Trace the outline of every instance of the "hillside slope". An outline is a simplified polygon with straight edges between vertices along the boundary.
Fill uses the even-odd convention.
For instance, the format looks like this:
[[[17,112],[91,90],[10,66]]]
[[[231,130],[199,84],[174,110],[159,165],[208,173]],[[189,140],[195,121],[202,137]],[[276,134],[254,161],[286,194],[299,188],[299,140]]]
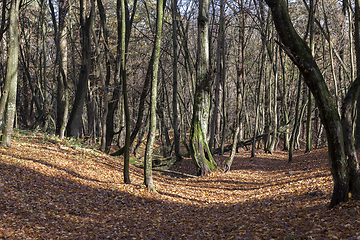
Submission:
[[[236,157],[231,173],[215,172],[206,176],[194,178],[179,178],[154,173],[154,181],[158,193],[148,193],[143,185],[143,169],[131,166],[131,184],[123,184],[122,161],[97,151],[68,145],[64,142],[36,133],[21,134],[17,133],[10,149],[0,148],[0,239],[286,239],[360,239],[360,202],[352,200],[331,210],[327,208],[331,195],[332,181],[328,166],[326,149],[316,150],[308,154],[298,151],[295,155],[293,163],[288,164],[286,152],[277,152],[272,155],[260,153],[251,160],[249,152],[242,152]],[[192,162],[186,158],[176,170],[185,169]],[[218,161],[224,160],[217,156]]]

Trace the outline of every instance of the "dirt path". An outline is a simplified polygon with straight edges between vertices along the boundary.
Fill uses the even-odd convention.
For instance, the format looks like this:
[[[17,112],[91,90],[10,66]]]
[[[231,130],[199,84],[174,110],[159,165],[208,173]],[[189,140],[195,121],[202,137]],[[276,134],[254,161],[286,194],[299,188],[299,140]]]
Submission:
[[[177,178],[154,173],[154,179],[158,193],[150,193],[141,185],[143,180],[142,169],[131,167],[131,185],[122,184],[122,162],[97,151],[68,147],[62,142],[33,133],[26,135],[17,135],[11,149],[0,149],[0,239],[286,239],[360,239],[360,202],[353,200],[329,210],[327,206],[330,200],[332,188],[332,182],[328,166],[326,149],[320,149],[308,154],[298,151],[295,155],[293,163],[287,164],[287,153],[279,151],[272,155],[258,154],[256,158],[250,159],[250,153],[242,152],[235,158],[231,173],[216,172],[199,178]],[[191,173],[191,161],[186,159],[175,170]]]

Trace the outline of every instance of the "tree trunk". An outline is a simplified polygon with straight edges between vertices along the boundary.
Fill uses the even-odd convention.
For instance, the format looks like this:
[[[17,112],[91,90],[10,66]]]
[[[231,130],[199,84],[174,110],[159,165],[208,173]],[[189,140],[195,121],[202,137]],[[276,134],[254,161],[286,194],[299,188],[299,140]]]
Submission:
[[[254,127],[253,132],[253,141],[251,155],[252,158],[255,157],[256,140],[256,136],[258,135],[259,124],[260,114],[261,89],[262,83],[264,76],[263,76],[265,72],[264,67],[265,69],[266,55],[266,45],[267,29],[265,18],[264,7],[261,1],[260,4],[260,9],[258,13],[261,19],[261,41],[262,45],[261,50],[261,56],[260,69],[258,83],[256,91],[255,115]]]
[[[171,0],[172,16],[172,31],[173,53],[173,81],[172,88],[173,86],[172,99],[172,104],[173,116],[172,125],[174,133],[174,149],[176,160],[176,162],[179,162],[182,158],[180,151],[180,128],[178,112],[178,103],[177,99],[178,89],[178,67],[177,69],[178,61],[178,57],[177,28],[177,18],[178,14],[177,9],[177,0]]]
[[[114,77],[114,83],[115,87],[113,92],[112,99],[108,103],[108,111],[106,119],[106,137],[105,152],[108,153],[110,152],[110,148],[115,134],[114,125],[114,120],[115,112],[118,108],[121,96],[120,89],[121,89],[120,84],[120,54],[121,50],[120,48],[121,42],[120,44],[121,34],[121,15],[119,12],[120,10],[118,9],[117,17],[118,25],[118,41],[116,63]],[[128,50],[129,41],[132,24],[135,12],[137,8],[137,0],[135,0],[133,4],[132,14],[133,15],[129,16],[129,12],[126,0],[125,1],[125,15],[126,19],[125,46],[125,62],[126,60],[126,54]]]
[[[146,99],[150,91],[151,79],[151,75],[153,71],[154,59],[154,52],[153,52],[150,60],[145,78],[145,80],[143,88],[140,97],[138,110],[138,114],[134,129],[131,133],[130,138],[130,146],[131,146],[142,126],[143,124],[143,120],[146,103]],[[111,154],[113,156],[119,156],[123,154],[125,150],[124,146],[117,151]]]
[[[76,138],[79,137],[79,132],[81,125],[81,120],[83,112],[86,95],[88,91],[88,87],[89,75],[91,67],[91,45],[90,28],[93,23],[94,13],[94,0],[91,0],[91,6],[90,13],[89,17],[86,17],[86,0],[80,0],[80,20],[82,40],[82,49],[81,64],[78,84],[76,90],[75,99],[68,123],[67,128],[67,136]]]
[[[328,25],[327,15],[325,10],[324,1],[325,0],[322,0],[322,7],[324,18],[325,26],[326,30],[329,40],[328,42],[329,46],[330,63],[331,67],[331,73],[334,83],[335,92],[334,90],[335,97],[335,104],[339,110],[339,104],[338,89],[338,85],[335,72],[333,54],[333,48],[331,40],[331,36]],[[350,82],[352,82],[353,78],[352,73]],[[310,11],[308,12],[311,12],[311,7],[310,5]]]
[[[1,145],[5,147],[11,147],[11,135],[13,130],[15,114],[16,114],[16,104],[17,88],[18,66],[19,36],[18,32],[19,20],[19,12],[20,0],[12,0],[10,10],[9,30],[9,34],[8,55],[5,83],[9,83],[9,90],[7,98],[6,112],[5,123],[5,127],[3,131],[3,135],[1,141]]]
[[[198,28],[198,41],[197,64],[197,76],[195,94],[194,98],[193,113],[190,135],[190,151],[192,159],[196,165],[198,175],[204,175],[213,171],[217,166],[213,158],[208,145],[206,136],[208,128],[208,124],[210,107],[210,100],[211,88],[213,80],[212,72],[209,65],[209,31],[208,33],[209,25],[209,0],[200,0],[199,3]]]
[[[306,148],[305,153],[312,151],[312,106],[313,108],[312,99],[312,94],[310,90],[309,89],[307,90],[308,94],[307,117],[306,134]],[[308,21],[308,27],[310,36],[309,37],[310,47],[313,57],[314,55],[315,50],[314,31],[314,18],[316,10],[316,5],[314,4],[314,0],[310,0],[309,14]]]
[[[125,117],[125,140],[124,163],[124,167],[123,171],[124,179],[124,183],[131,183],[130,178],[129,170],[130,156],[130,116],[128,100],[127,82],[126,69],[126,61],[125,57],[126,47],[126,29],[125,4],[125,0],[120,0],[121,16],[121,36],[120,34],[121,39],[120,43],[121,43],[121,61],[120,73],[123,90],[124,109]]]
[[[355,21],[354,28],[355,26],[354,33],[354,42],[355,48],[357,76],[359,76],[360,74],[360,0],[355,0]],[[355,125],[355,146],[358,150],[360,147],[360,95],[359,93],[358,98],[356,103],[356,107],[357,115]]]
[[[216,147],[214,144],[214,142],[216,131],[219,127],[218,122],[219,115],[220,91],[220,82],[224,80],[225,79],[221,79],[222,77],[222,72],[223,70],[221,60],[222,62],[222,52],[224,51],[223,46],[222,39],[223,41],[224,27],[224,16],[223,12],[224,4],[223,0],[221,0],[220,3],[220,18],[218,34],[217,39],[217,49],[216,56],[217,54],[216,69],[216,74],[215,95],[215,100],[213,110],[212,120],[210,126],[210,134],[209,147],[212,153],[212,149]]]
[[[162,32],[164,5],[164,0],[157,0],[157,9],[156,28],[156,32],[153,51],[153,61],[151,69],[151,86],[150,109],[150,118],[149,131],[146,146],[144,161],[144,183],[149,191],[156,191],[153,181],[152,172],[152,166],[153,148],[155,139],[156,129],[156,123],[157,89],[157,84],[158,72],[160,57],[161,38]]]
[[[349,169],[349,191],[355,199],[360,200],[360,168],[358,160],[354,143],[353,132],[353,128],[352,111],[355,105],[355,101],[358,97],[360,90],[360,77],[358,76],[351,86],[343,102],[341,114],[342,114],[342,124],[344,137],[345,153],[347,157],[347,162]]]
[[[59,70],[57,78],[57,110],[56,127],[55,131],[61,140],[64,138],[68,117],[69,106],[67,82],[68,74],[67,64],[68,60],[67,56],[67,33],[66,16],[69,10],[69,4],[67,0],[59,0],[59,22],[58,24],[59,28],[57,28],[56,17],[55,11],[53,5],[51,1],[49,1],[54,28],[55,36],[55,41],[58,55],[57,58],[59,65]]]
[[[227,117],[227,110],[226,106],[227,100],[226,101],[227,91],[226,83],[227,75],[226,77],[227,72],[226,59],[225,55],[226,51],[225,44],[225,9],[225,2],[222,2],[221,5],[222,6],[220,20],[222,34],[221,35],[221,45],[222,53],[221,51],[222,59],[222,67],[220,67],[221,76],[222,84],[222,89],[220,89],[222,94],[221,102],[222,108],[222,131],[220,147],[221,149],[221,155],[223,155],[224,151],[225,143],[226,131],[228,122]],[[219,114],[218,118],[220,121],[220,111]]]
[[[299,116],[300,114],[301,116],[299,107],[300,107],[301,90],[302,82],[302,75],[299,74],[298,86],[297,91],[297,95],[295,109],[295,114],[293,128],[290,139],[289,148],[289,157],[288,162],[290,163],[292,160],[293,152],[295,145],[296,134],[300,125],[300,118]]]
[[[233,143],[230,154],[229,158],[225,161],[224,172],[230,171],[231,167],[237,148],[237,142],[240,131],[241,116],[243,104],[243,99],[245,87],[245,62],[244,64],[245,58],[245,43],[244,39],[245,33],[245,25],[248,14],[242,13],[241,16],[241,28],[239,32],[239,36],[238,55],[236,67],[237,72],[236,93],[236,116],[234,128],[233,139]],[[239,8],[242,9],[244,8],[244,0],[239,0]],[[243,84],[242,92],[241,89],[241,84]],[[251,6],[251,0],[250,3]]]
[[[95,30],[94,33],[94,39],[96,39],[96,52],[97,52],[98,58],[99,73],[102,87],[102,92],[103,100],[102,104],[103,106],[101,118],[101,142],[100,146],[103,151],[106,151],[106,140],[107,126],[106,122],[108,113],[108,87],[110,79],[110,69],[109,52],[107,46],[109,45],[108,38],[107,22],[105,9],[103,5],[101,0],[97,0],[97,2],[100,18],[101,25],[103,32],[103,37],[105,42],[105,46],[104,55],[100,50],[100,45],[98,40],[95,36]],[[103,58],[105,58],[105,70],[103,64]],[[104,75],[105,72],[105,77]]]
[[[274,81],[273,98],[274,100],[272,112],[273,120],[273,126],[274,126],[272,130],[273,134],[272,135],[271,141],[268,148],[268,152],[272,154],[274,151],[276,144],[277,137],[278,133],[278,107],[277,100],[278,94],[277,96],[278,90],[278,57],[279,47],[277,46],[275,46],[275,52],[273,62],[272,60],[274,75]]]
[[[283,132],[284,130],[283,136],[283,140],[284,144],[283,149],[285,151],[289,150],[290,147],[288,130],[289,128],[288,126],[290,121],[289,120],[289,116],[287,104],[288,89],[287,86],[287,75],[285,69],[285,65],[284,58],[282,54],[282,52],[281,50],[279,54],[280,58],[281,66],[282,68],[283,90],[281,98],[282,114],[283,112],[284,118],[283,123],[285,127],[284,126]]]
[[[281,0],[266,0],[271,10],[275,25],[283,45],[282,46],[293,62],[299,69],[303,75],[305,81],[312,93],[319,109],[320,115],[327,134],[330,167],[334,182],[334,187],[330,206],[332,207],[340,203],[348,200],[349,186],[349,176],[347,171],[341,122],[336,106],[333,101],[332,96],[314,59],[312,56],[311,51],[303,40],[299,37],[294,28],[290,19],[285,1]]]

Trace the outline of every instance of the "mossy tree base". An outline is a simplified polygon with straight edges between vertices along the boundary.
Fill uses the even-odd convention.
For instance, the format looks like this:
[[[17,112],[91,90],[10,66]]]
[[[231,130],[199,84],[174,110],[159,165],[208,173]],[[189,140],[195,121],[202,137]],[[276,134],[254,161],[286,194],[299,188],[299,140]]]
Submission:
[[[197,175],[204,175],[209,173],[213,171],[217,168],[217,165],[213,158],[206,139],[206,132],[208,125],[207,123],[209,114],[209,110],[210,94],[203,88],[197,87],[195,95],[195,99],[193,116],[191,129],[190,144],[190,150],[191,156],[197,168]]]

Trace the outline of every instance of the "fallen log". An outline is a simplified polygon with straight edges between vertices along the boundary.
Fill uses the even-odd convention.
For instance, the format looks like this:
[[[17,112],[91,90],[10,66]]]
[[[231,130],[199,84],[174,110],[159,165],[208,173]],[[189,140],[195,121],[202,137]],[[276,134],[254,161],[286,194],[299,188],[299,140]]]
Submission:
[[[198,176],[193,175],[180,172],[171,170],[165,169],[152,168],[153,171],[163,172],[168,173],[184,176],[186,177],[197,178]],[[142,169],[144,169],[144,167],[143,166],[133,165]]]
[[[250,138],[245,140],[239,141],[238,141],[236,145],[237,145],[237,149],[241,147],[244,147],[252,144],[253,142],[253,138]],[[256,141],[260,140],[267,136],[270,133],[266,133],[264,134],[263,134],[256,136]],[[229,144],[229,145],[224,146],[224,152],[226,152],[231,151],[233,144]],[[220,154],[221,150],[221,147],[214,149],[212,153],[215,154]],[[272,134],[271,132],[270,134]]]
[[[171,170],[165,169],[160,169],[154,168],[151,170],[156,171],[162,172],[175,174],[184,176],[186,177],[197,178],[198,176],[193,175],[184,173]]]

